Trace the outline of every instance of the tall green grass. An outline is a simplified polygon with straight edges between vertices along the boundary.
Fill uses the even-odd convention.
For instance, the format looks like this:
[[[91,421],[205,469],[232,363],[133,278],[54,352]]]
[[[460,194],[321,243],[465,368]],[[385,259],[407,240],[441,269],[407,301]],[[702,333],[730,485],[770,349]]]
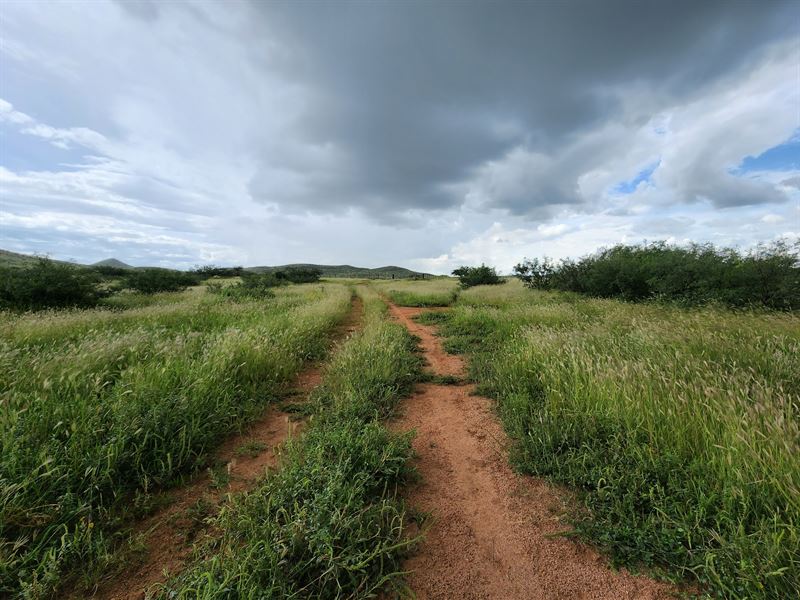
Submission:
[[[376,289],[383,293],[394,303],[401,306],[422,307],[431,307],[448,306],[454,302],[459,293],[458,280],[451,278],[439,278],[431,280],[416,281],[408,280],[399,280],[372,282]]]
[[[728,598],[790,598],[800,594],[800,321],[799,315],[640,305],[523,290],[518,286],[468,290],[450,315],[427,317],[441,323],[450,350],[470,353],[472,373],[484,392],[495,397],[505,426],[515,442],[513,461],[522,471],[551,478],[579,490],[583,505],[575,516],[577,533],[604,547],[620,563],[654,567],[666,576],[694,580],[710,595]]]
[[[316,411],[307,432],[289,443],[278,470],[268,475],[257,488],[243,496],[221,513],[214,526],[223,536],[203,552],[204,559],[161,591],[164,598],[368,598],[398,581],[402,554],[414,541],[407,535],[405,509],[396,495],[397,486],[409,477],[410,435],[391,434],[380,423],[417,378],[419,366],[412,339],[404,328],[385,319],[385,307],[373,290],[359,286],[365,301],[364,329],[349,339],[334,355],[315,394]]]
[[[321,356],[327,348],[327,335],[350,308],[350,291],[342,285],[291,287],[269,302],[226,303],[196,290],[183,293],[181,302],[168,302],[124,311],[88,310],[0,316],[0,390],[0,593],[43,598],[58,589],[65,577],[96,573],[108,561],[122,514],[152,490],[170,484],[177,475],[201,464],[205,455],[222,438],[257,413],[300,369],[304,361]]]

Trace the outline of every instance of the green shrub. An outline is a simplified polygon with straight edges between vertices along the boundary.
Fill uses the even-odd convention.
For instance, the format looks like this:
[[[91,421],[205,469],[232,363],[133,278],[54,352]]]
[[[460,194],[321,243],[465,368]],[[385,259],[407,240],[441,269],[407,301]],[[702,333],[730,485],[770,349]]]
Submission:
[[[458,277],[462,288],[467,288],[479,285],[495,285],[504,283],[506,281],[497,275],[495,268],[483,265],[476,267],[463,266],[454,270],[452,274]]]
[[[124,288],[128,288],[146,294],[151,294],[161,292],[169,292],[180,291],[191,285],[196,285],[199,281],[197,276],[191,273],[164,269],[152,268],[140,269],[127,272],[122,284]]]
[[[313,283],[319,281],[322,274],[321,270],[314,268],[295,267],[297,268],[289,268],[285,270],[280,270],[275,272],[275,276],[279,279],[288,281],[292,283]]]
[[[211,277],[239,277],[245,272],[242,266],[228,267],[218,267],[214,265],[205,265],[201,266],[197,266],[189,272],[195,275],[202,281]]]
[[[128,268],[118,267],[111,265],[94,265],[88,268],[88,269],[98,274],[100,277],[105,279],[123,277],[130,273],[131,269]]]
[[[792,310],[800,308],[800,242],[792,246],[784,242],[759,247],[753,252],[743,254],[733,249],[718,249],[711,245],[670,246],[664,242],[630,246],[618,245],[575,261],[567,260],[557,264],[547,259],[526,260],[514,267],[515,274],[529,287],[546,290],[553,289],[583,293],[588,295],[634,301],[657,299],[689,305],[718,302],[734,307],[759,305],[773,309]]]
[[[261,274],[248,273],[246,272],[242,274],[241,282],[232,285],[224,286],[212,283],[207,286],[209,292],[216,294],[228,299],[237,300],[267,299],[275,297],[274,288],[287,284],[286,280],[278,278],[275,273],[269,272]]]
[[[9,268],[0,268],[0,307],[16,310],[35,310],[49,308],[88,307],[96,305],[99,299],[105,295],[97,286],[98,278],[96,274],[86,269],[52,261],[46,258],[40,258],[33,267],[19,269]]]

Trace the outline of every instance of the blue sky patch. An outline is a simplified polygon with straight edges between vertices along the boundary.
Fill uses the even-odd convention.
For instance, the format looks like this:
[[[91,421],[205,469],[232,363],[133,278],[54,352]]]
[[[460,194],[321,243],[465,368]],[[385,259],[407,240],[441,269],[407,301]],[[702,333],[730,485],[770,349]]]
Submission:
[[[748,156],[732,172],[736,174],[741,174],[753,171],[787,171],[800,169],[800,130],[797,130],[793,136],[785,142],[769,149],[757,156]]]
[[[630,180],[618,183],[612,190],[613,193],[625,195],[634,192],[639,184],[643,182],[649,182],[653,173],[657,169],[660,164],[660,160],[647,166],[638,173],[635,177]]]

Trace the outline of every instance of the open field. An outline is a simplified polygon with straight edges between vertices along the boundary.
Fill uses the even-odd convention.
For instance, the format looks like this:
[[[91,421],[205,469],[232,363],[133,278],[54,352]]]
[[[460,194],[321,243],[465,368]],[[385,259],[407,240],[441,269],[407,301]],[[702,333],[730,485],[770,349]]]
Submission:
[[[88,577],[103,569],[121,520],[146,509],[150,492],[172,483],[181,474],[203,466],[204,455],[226,435],[254,416],[297,374],[305,361],[324,355],[328,333],[349,309],[351,292],[344,286],[318,284],[281,289],[275,300],[233,303],[221,301],[200,288],[155,298],[151,305],[122,311],[98,310],[3,314],[1,318],[0,376],[2,388],[0,445],[0,533],[3,543],[0,558],[0,592],[22,591],[31,596],[45,595],[67,576],[80,573]]]
[[[278,287],[265,299],[228,298],[203,286],[161,294],[121,293],[104,300],[102,308],[0,314],[0,443],[0,594],[31,598],[71,597],[142,598],[145,589],[162,598],[402,596],[410,591],[428,598],[568,598],[589,589],[597,598],[666,598],[677,590],[728,598],[787,598],[800,586],[800,415],[800,319],[797,314],[629,303],[524,289],[518,281],[461,290],[454,280],[317,283]],[[276,431],[289,417],[289,411],[304,423],[290,439]],[[649,576],[611,570],[597,550],[617,563]],[[169,531],[172,522],[190,523],[191,536]],[[348,314],[351,331],[345,338],[340,326]],[[298,384],[303,397],[286,395]]]

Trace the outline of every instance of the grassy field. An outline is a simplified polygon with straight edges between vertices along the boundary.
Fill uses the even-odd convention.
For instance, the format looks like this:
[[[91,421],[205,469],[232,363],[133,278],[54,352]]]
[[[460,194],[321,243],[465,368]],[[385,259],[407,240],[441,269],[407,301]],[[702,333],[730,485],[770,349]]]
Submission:
[[[424,307],[437,307],[448,306],[456,300],[459,292],[458,281],[453,278],[439,278],[430,280],[398,280],[378,282],[374,284],[375,288],[395,303],[401,306]]]
[[[499,414],[513,442],[510,460],[521,472],[548,478],[574,491],[575,534],[603,548],[619,564],[647,568],[668,579],[694,582],[703,593],[724,598],[792,598],[800,587],[800,318],[793,312],[737,311],[711,307],[687,309],[656,303],[637,304],[525,289],[517,282],[459,290],[454,278],[428,281],[330,282],[276,288],[272,299],[234,301],[200,286],[181,292],[150,294],[122,293],[103,300],[103,308],[0,314],[0,595],[43,599],[113,571],[129,538],[128,526],[151,510],[158,493],[205,467],[209,452],[281,394],[307,361],[327,355],[332,331],[350,309],[353,289],[364,301],[362,327],[328,356],[322,381],[303,410],[311,417],[303,434],[289,441],[279,467],[213,517],[210,536],[188,569],[163,585],[162,598],[277,597],[368,597],[387,587],[402,591],[402,559],[415,542],[407,526],[413,520],[398,492],[412,476],[410,434],[391,434],[382,423],[420,376],[420,359],[408,330],[387,318],[385,298],[406,306],[450,306],[449,310],[423,313],[420,319],[439,326],[447,351],[466,354],[479,391],[496,399]]]
[[[620,563],[653,567],[667,577],[698,581],[707,592],[725,598],[797,598],[800,582],[800,317],[793,313],[737,312],[713,308],[683,309],[654,304],[633,304],[526,290],[513,281],[504,286],[478,287],[462,292],[451,313],[428,313],[426,321],[441,324],[449,351],[469,353],[472,376],[482,392],[497,398],[499,413],[515,444],[511,459],[523,472],[544,476],[577,490],[580,501],[574,515],[578,534],[606,549]]]
[[[316,284],[279,289],[274,300],[230,303],[197,287],[183,293],[119,296],[113,299],[114,309],[72,310],[20,314],[0,313],[0,548],[0,595],[18,593],[30,597],[47,596],[70,576],[89,578],[107,566],[121,523],[147,507],[150,493],[174,482],[182,474],[202,466],[207,452],[275,397],[307,360],[320,357],[327,349],[328,334],[349,309],[351,293],[346,285]]]
[[[400,582],[400,559],[415,540],[406,533],[408,518],[396,490],[410,475],[410,434],[391,434],[381,423],[418,377],[419,361],[414,352],[414,342],[404,327],[386,320],[384,304],[372,289],[357,287],[365,305],[364,328],[346,342],[331,359],[315,396],[312,422],[305,434],[288,444],[279,470],[268,476],[255,489],[237,499],[213,524],[223,535],[204,549],[199,563],[163,588],[161,598],[333,598],[370,597],[383,588]]]

